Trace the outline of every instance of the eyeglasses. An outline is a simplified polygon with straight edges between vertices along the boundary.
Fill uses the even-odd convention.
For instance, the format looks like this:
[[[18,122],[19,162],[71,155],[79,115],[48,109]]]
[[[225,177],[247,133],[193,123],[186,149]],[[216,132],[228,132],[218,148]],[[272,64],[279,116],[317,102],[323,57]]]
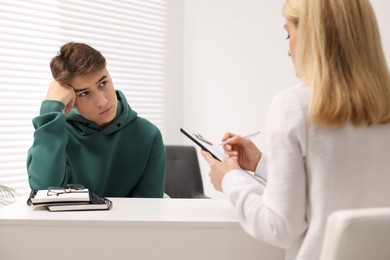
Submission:
[[[73,193],[88,193],[88,190],[85,190],[85,188],[83,185],[77,184],[70,184],[66,185],[66,188],[60,187],[49,187],[47,192],[47,196],[55,196],[53,195],[59,196],[60,194]]]

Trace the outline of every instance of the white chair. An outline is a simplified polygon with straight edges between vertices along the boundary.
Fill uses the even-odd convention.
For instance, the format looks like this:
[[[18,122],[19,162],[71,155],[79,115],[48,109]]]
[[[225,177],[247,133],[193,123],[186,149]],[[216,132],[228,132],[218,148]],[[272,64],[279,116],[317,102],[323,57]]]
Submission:
[[[320,260],[390,260],[390,207],[388,208],[375,208],[365,209],[343,210],[337,211],[330,215],[328,219]]]

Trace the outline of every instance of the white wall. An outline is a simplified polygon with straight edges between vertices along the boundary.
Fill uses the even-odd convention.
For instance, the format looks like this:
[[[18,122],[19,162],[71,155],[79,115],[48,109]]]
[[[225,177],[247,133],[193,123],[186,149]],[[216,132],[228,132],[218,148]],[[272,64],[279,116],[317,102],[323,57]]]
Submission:
[[[167,3],[168,6],[167,11],[167,28],[168,26],[167,35],[167,43],[168,48],[166,51],[168,66],[166,66],[168,78],[166,79],[167,83],[166,104],[166,116],[165,120],[166,130],[163,137],[166,144],[181,144],[183,140],[178,129],[182,127],[184,115],[183,110],[183,66],[184,56],[183,51],[184,33],[184,25],[183,21],[184,14],[183,7],[184,1],[172,0],[168,0]]]
[[[390,15],[390,1],[376,0],[372,0],[370,1],[375,11],[378,21],[379,26],[381,33],[382,41],[388,66],[390,67],[390,29],[389,31],[390,18],[389,13]]]
[[[244,134],[263,129],[268,106],[275,95],[282,90],[297,83],[293,67],[287,54],[288,48],[287,35],[283,28],[284,20],[281,15],[281,10],[284,0],[263,1],[259,0],[184,0],[184,15],[183,84],[183,98],[182,127],[191,131],[200,133],[212,140],[219,140],[226,131]],[[384,46],[390,46],[390,32],[386,27],[390,22],[390,1],[374,0],[372,2],[377,12],[383,35]],[[215,191],[212,187],[207,176],[208,168],[204,160],[200,158],[201,165],[206,194],[212,197],[223,197],[223,195]],[[262,148],[263,136],[259,135],[254,141]],[[192,144],[186,138],[182,136],[182,144]],[[387,57],[390,62],[390,53],[387,47]]]

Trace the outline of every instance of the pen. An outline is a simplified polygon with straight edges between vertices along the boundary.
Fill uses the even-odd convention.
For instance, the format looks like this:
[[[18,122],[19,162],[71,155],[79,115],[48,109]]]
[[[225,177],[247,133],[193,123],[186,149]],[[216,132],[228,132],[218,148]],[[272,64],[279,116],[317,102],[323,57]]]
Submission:
[[[260,132],[261,131],[257,131],[257,132],[243,136],[243,138],[251,138],[259,134]],[[224,141],[218,144],[219,145],[224,145],[228,143],[227,139],[226,141]]]

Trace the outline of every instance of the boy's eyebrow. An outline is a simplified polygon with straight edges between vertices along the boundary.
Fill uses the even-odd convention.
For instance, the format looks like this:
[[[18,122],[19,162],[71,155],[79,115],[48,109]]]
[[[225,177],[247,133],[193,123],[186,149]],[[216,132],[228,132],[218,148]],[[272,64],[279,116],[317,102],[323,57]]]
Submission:
[[[84,91],[88,89],[89,88],[75,89],[74,87],[74,90],[76,93]]]
[[[103,76],[95,83],[98,84],[106,78],[108,77],[105,75]]]
[[[88,89],[88,87],[80,89],[78,89],[74,88],[74,89],[76,93],[84,91]],[[105,75],[101,77],[96,83],[97,85],[102,81],[108,77]]]

